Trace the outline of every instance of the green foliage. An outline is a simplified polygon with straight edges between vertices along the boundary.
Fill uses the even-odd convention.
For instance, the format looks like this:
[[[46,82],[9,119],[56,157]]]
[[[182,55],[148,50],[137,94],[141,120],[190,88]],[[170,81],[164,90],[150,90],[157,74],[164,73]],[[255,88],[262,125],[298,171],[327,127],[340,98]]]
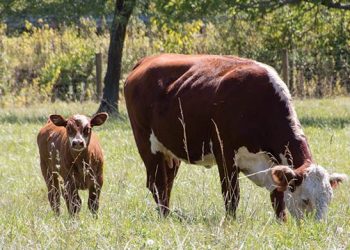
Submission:
[[[286,4],[282,1],[235,1],[231,2],[210,0],[206,1],[198,1],[176,0],[160,3],[156,0],[154,5],[149,6],[150,15],[156,20],[155,24],[162,32],[164,38],[169,32],[172,37],[190,37],[189,41],[186,41],[186,49],[179,49],[186,53],[208,53],[237,55],[255,59],[273,66],[281,73],[282,67],[282,51],[286,50],[289,52],[290,80],[287,84],[294,95],[305,96],[321,96],[343,94],[349,92],[350,86],[349,77],[350,65],[350,11],[345,11],[329,8],[329,2],[323,1],[297,1],[293,4]],[[183,27],[200,21],[205,33],[199,33],[195,31],[188,35],[190,29]],[[177,45],[182,44],[180,39],[172,39],[171,43]],[[167,46],[165,51],[180,51],[176,48]],[[190,49],[193,45],[196,49]]]
[[[107,39],[106,35],[96,36],[96,25],[86,20],[82,20],[80,28],[70,27],[63,27],[59,30],[50,28],[46,25],[41,28],[35,27],[28,22],[26,24],[28,31],[23,33],[19,36],[4,36],[2,43],[4,54],[2,60],[8,63],[0,63],[0,67],[6,67],[0,78],[3,88],[4,95],[0,101],[2,105],[26,105],[33,102],[51,99],[72,100],[78,100],[91,99],[94,94],[95,85],[94,74],[94,62],[95,52],[101,51],[105,52],[107,45]]]
[[[219,1],[215,0],[199,1],[178,0],[164,1],[153,0],[139,2],[129,23],[124,46],[120,85],[122,90],[123,82],[135,63],[144,56],[160,53],[211,54],[225,54],[236,55],[254,59],[274,66],[278,72],[282,73],[282,51],[287,50],[289,54],[290,76],[289,86],[293,95],[302,97],[342,95],[350,93],[350,12],[327,8],[312,1],[303,1],[293,5],[284,5],[280,2],[238,1]],[[96,35],[96,22],[90,18],[80,18],[79,22],[71,21],[77,25],[61,26],[57,29],[50,28],[43,18],[33,24],[28,22],[24,24],[26,32],[6,36],[4,28],[0,28],[0,88],[1,94],[0,105],[22,105],[50,99],[74,100],[89,99],[94,95],[94,52],[102,52],[104,56],[103,68],[106,69],[109,35],[102,32]],[[36,7],[28,7],[34,0],[20,6],[19,1],[7,1],[15,13],[40,7],[42,11],[51,4],[58,4],[58,1],[47,1]],[[106,14],[113,9],[112,1],[108,1],[101,8],[106,10],[96,9],[96,15],[101,11]],[[89,13],[86,8],[82,13]],[[39,13],[36,9],[32,14]],[[104,21],[103,28],[107,25]]]
[[[155,35],[158,39],[154,42],[154,46],[156,50],[164,52],[170,51],[173,53],[182,53],[189,54],[196,53],[195,48],[195,37],[199,32],[202,25],[202,21],[198,20],[191,22],[185,23],[181,23],[177,24],[176,29],[174,26],[170,26],[163,24],[160,28],[160,36],[159,33]],[[151,22],[154,26],[154,28],[157,27],[157,21],[154,19],[152,19]]]
[[[78,51],[72,51],[69,53],[58,56],[49,60],[48,64],[42,69],[41,76],[39,80],[40,85],[41,85],[46,89],[49,94],[52,89],[56,98],[63,100],[77,100],[82,94],[84,86],[83,85],[88,83],[89,81],[92,82],[89,78],[91,75],[93,67],[94,50],[85,50],[82,48]],[[73,88],[72,90],[68,89],[71,87]]]
[[[80,191],[83,203],[82,210],[78,218],[70,218],[62,198],[62,214],[59,218],[51,211],[47,198],[47,189],[41,173],[35,139],[40,127],[46,123],[49,113],[60,113],[66,116],[76,113],[93,114],[96,110],[98,104],[89,102],[83,104],[57,102],[53,104],[43,103],[25,108],[5,108],[0,110],[0,168],[0,188],[1,192],[0,207],[0,245],[5,249],[30,249],[35,248],[56,249],[60,248],[77,249],[227,249],[348,249],[350,245],[350,225],[348,219],[350,215],[349,193],[350,183],[343,183],[334,193],[334,198],[329,209],[328,219],[323,222],[316,222],[311,218],[307,218],[299,224],[290,217],[286,224],[279,223],[275,220],[268,192],[254,184],[246,178],[240,179],[241,197],[236,220],[225,219],[224,204],[221,194],[217,167],[206,169],[199,166],[182,164],[174,184],[171,200],[171,215],[165,219],[159,218],[153,198],[146,186],[146,172],[136,147],[123,102],[120,104],[121,119],[109,119],[103,126],[94,128],[98,135],[105,154],[104,185],[102,189],[99,215],[97,219],[93,218],[87,207],[87,191]],[[325,165],[329,171],[346,173],[350,175],[349,143],[350,115],[350,98],[335,98],[333,99],[296,101],[296,109],[313,152],[313,157],[318,164]]]
[[[47,93],[54,92],[55,98],[58,98],[62,100],[77,100],[83,93],[85,84],[94,84],[94,79],[91,79],[94,63],[95,48],[90,44],[86,44],[84,39],[78,37],[75,32],[65,32],[62,36],[62,41],[66,41],[65,43],[60,45],[63,49],[64,52],[61,51],[50,57],[45,65],[41,70],[38,80],[41,87],[45,89]],[[92,97],[89,95],[85,97]]]
[[[5,32],[6,26],[0,23],[0,83],[3,81],[7,81],[7,74],[6,76],[7,68],[6,56],[5,52],[4,45],[3,41],[5,36]],[[4,87],[2,83],[0,86],[0,98],[3,94],[4,96]]]
[[[7,19],[17,21],[26,21],[22,18],[37,18],[44,17],[51,21],[59,24],[66,23],[78,23],[81,16],[87,17],[88,16],[101,17],[112,13],[113,11],[114,1],[110,0],[73,0],[75,1],[67,0],[40,0],[42,1],[34,0],[4,0],[0,2],[0,19]]]

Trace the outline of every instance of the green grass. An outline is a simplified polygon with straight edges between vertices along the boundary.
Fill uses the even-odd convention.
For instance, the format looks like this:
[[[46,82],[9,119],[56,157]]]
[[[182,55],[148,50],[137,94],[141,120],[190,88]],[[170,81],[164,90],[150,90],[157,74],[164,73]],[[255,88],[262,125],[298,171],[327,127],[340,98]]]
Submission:
[[[0,248],[40,248],[53,249],[120,248],[172,249],[176,248],[219,249],[234,249],[238,248],[251,249],[263,248],[294,249],[321,249],[350,248],[350,186],[347,182],[335,191],[335,197],[325,222],[317,223],[309,217],[299,225],[291,217],[286,224],[280,224],[275,220],[268,192],[254,185],[247,179],[241,179],[241,199],[236,220],[224,220],[225,216],[223,201],[221,196],[218,173],[216,168],[207,169],[197,166],[182,164],[172,194],[171,204],[172,214],[166,219],[159,219],[153,199],[145,186],[146,178],[145,169],[137,151],[123,104],[122,106],[122,118],[109,120],[105,125],[96,129],[105,153],[105,181],[102,191],[100,212],[98,220],[93,218],[87,208],[87,192],[82,190],[83,208],[78,218],[70,218],[62,199],[63,214],[57,218],[50,209],[47,197],[46,187],[40,171],[36,141],[38,129],[45,123],[49,113],[59,113],[66,115],[73,113],[91,114],[98,108],[96,103],[72,104],[56,103],[30,107],[21,109],[0,110]],[[295,101],[296,109],[310,143],[316,162],[327,167],[331,171],[343,172],[350,175],[350,98],[339,98],[335,99]]]

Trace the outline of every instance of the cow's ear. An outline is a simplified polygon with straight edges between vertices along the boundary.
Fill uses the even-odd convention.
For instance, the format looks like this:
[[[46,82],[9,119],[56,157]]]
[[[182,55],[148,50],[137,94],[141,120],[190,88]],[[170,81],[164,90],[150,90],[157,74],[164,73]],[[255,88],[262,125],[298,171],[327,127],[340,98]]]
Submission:
[[[49,118],[51,122],[57,126],[66,126],[67,124],[67,120],[65,119],[60,115],[59,115],[53,114],[55,115],[50,115],[50,117]]]
[[[340,183],[347,180],[348,179],[346,174],[342,174],[335,173],[331,174],[329,179],[330,181],[331,186],[333,189],[337,188]]]
[[[90,122],[91,127],[95,126],[99,126],[103,124],[107,119],[108,118],[108,114],[106,112],[96,113],[91,119]]]
[[[273,180],[277,187],[275,188],[279,191],[286,191],[288,187],[291,182],[297,179],[297,176],[295,172],[290,167],[282,165],[278,165],[273,167],[272,166],[271,172],[272,176],[272,180]]]

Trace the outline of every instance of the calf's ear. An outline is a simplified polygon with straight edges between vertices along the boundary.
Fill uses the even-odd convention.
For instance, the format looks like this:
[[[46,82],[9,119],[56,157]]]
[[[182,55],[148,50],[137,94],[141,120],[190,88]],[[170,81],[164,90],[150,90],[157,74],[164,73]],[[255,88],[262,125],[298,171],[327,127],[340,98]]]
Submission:
[[[292,182],[297,179],[297,176],[295,172],[290,167],[282,165],[278,165],[273,167],[272,166],[271,171],[272,179],[276,185],[277,187],[275,188],[279,191],[286,191],[288,187],[291,183]]]
[[[91,119],[90,122],[91,127],[95,126],[99,126],[103,124],[107,119],[108,118],[108,114],[106,112],[96,113]]]
[[[51,122],[57,126],[66,126],[67,124],[67,120],[65,119],[60,115],[53,114],[55,115],[50,115],[49,118]]]
[[[335,173],[331,174],[329,179],[330,181],[331,186],[333,189],[337,188],[340,183],[347,180],[348,179],[346,174],[342,174]]]

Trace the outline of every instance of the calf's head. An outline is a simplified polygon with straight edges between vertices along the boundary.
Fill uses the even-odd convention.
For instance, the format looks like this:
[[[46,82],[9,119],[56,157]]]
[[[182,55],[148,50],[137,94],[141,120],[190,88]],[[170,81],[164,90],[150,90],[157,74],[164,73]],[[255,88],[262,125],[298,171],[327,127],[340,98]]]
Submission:
[[[333,196],[333,189],[337,187],[341,182],[347,179],[346,174],[330,174],[321,166],[311,163],[307,163],[297,169],[292,169],[287,166],[276,166],[272,168],[272,178],[276,185],[278,191],[284,191],[284,198],[287,207],[293,217],[300,219],[304,217],[304,215],[315,211],[315,219],[319,220],[323,219],[326,215],[328,207]]]
[[[49,117],[50,121],[57,126],[62,126],[66,128],[68,138],[71,150],[78,152],[82,151],[88,147],[90,141],[91,135],[91,131],[92,127],[101,125],[105,122],[108,117],[108,114],[103,112],[104,113],[99,113],[94,115],[91,119],[83,115],[77,114],[67,119],[66,119],[59,115],[54,114]]]

